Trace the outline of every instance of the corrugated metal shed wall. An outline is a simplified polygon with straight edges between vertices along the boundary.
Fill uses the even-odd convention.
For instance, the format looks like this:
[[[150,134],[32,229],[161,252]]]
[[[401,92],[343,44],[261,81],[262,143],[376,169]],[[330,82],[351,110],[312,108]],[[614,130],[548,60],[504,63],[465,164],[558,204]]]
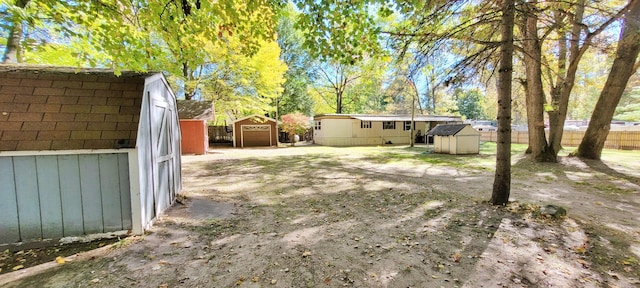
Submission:
[[[131,229],[131,212],[128,153],[106,153],[99,154],[20,156],[0,157],[0,220],[0,243],[7,243],[79,235]]]

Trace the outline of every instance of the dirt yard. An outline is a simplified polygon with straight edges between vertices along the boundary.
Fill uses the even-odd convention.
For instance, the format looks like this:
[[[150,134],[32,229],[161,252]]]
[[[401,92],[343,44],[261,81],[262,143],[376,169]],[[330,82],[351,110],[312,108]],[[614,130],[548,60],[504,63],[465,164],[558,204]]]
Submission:
[[[494,157],[490,144],[484,144],[482,155],[454,156],[425,153],[425,148],[391,147],[336,148],[313,146],[271,149],[218,149],[205,156],[183,156],[184,204],[177,203],[159,220],[148,234],[123,240],[99,255],[64,263],[42,273],[9,283],[7,287],[367,287],[640,287],[640,153],[608,152],[603,163],[563,158],[560,164],[534,164],[522,160],[519,152],[514,156],[510,206],[496,207],[486,204],[492,190]],[[567,210],[567,217],[549,218],[541,208],[549,204],[561,206]]]

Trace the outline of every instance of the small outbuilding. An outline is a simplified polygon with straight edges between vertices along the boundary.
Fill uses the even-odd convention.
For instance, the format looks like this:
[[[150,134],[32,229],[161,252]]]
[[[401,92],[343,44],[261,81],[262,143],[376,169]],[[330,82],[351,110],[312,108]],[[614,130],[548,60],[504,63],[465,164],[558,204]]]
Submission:
[[[154,219],[173,203],[176,195],[181,189],[180,128],[177,115],[175,96],[162,73],[137,73],[124,71],[117,77],[113,71],[102,69],[86,69],[40,66],[4,66],[0,67],[0,220],[0,244],[23,242],[119,231],[129,231],[138,235],[152,223]]]
[[[277,146],[277,120],[268,117],[257,115],[250,116],[238,119],[233,122],[233,141],[234,147],[266,147]]]
[[[427,137],[433,137],[433,142],[435,153],[452,154],[479,154],[480,137],[480,133],[472,128],[470,124],[441,124],[438,125],[427,133]]]
[[[206,154],[209,146],[208,124],[207,121],[212,120],[213,114],[212,103],[209,101],[185,100],[178,100],[177,103],[178,115],[180,119],[182,154],[194,154],[199,155]]]

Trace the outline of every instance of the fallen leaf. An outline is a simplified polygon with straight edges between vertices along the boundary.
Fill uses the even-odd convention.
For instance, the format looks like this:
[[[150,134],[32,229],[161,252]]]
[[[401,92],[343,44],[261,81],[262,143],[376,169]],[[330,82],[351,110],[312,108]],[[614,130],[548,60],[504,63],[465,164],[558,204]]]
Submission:
[[[19,270],[25,267],[22,265],[18,265],[16,266],[15,266],[11,269],[14,271]]]
[[[258,282],[259,281],[259,277],[255,276],[257,277],[253,277],[252,280],[251,278],[252,282]]]
[[[56,263],[61,264],[65,264],[65,259],[63,257],[59,256],[55,258]]]
[[[327,278],[324,279],[324,283],[327,284],[329,284],[331,280],[331,279],[327,277]],[[273,284],[275,284],[274,282]]]
[[[582,254],[584,254],[586,252],[586,248],[583,244],[582,246],[576,246],[573,248],[575,252]]]
[[[310,251],[305,251],[304,253],[303,251],[302,257],[307,257],[313,254],[312,253],[311,251]]]

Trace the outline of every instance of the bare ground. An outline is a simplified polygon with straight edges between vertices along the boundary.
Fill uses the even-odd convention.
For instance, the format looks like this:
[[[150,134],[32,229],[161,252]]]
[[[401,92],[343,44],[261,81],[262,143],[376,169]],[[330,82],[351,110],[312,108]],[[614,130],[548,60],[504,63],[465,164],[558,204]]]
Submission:
[[[494,207],[485,202],[491,195],[493,155],[457,156],[424,154],[425,148],[390,147],[337,148],[308,146],[276,149],[218,149],[207,156],[183,156],[184,204],[176,204],[161,218],[147,235],[126,239],[100,256],[66,263],[46,272],[9,283],[6,287],[389,287],[640,287],[640,197],[640,155],[631,153],[606,157],[603,163],[564,158],[560,164],[534,164],[515,157],[512,176],[511,204],[506,207]],[[567,208],[567,217],[558,219],[541,215],[539,207],[549,203]]]

